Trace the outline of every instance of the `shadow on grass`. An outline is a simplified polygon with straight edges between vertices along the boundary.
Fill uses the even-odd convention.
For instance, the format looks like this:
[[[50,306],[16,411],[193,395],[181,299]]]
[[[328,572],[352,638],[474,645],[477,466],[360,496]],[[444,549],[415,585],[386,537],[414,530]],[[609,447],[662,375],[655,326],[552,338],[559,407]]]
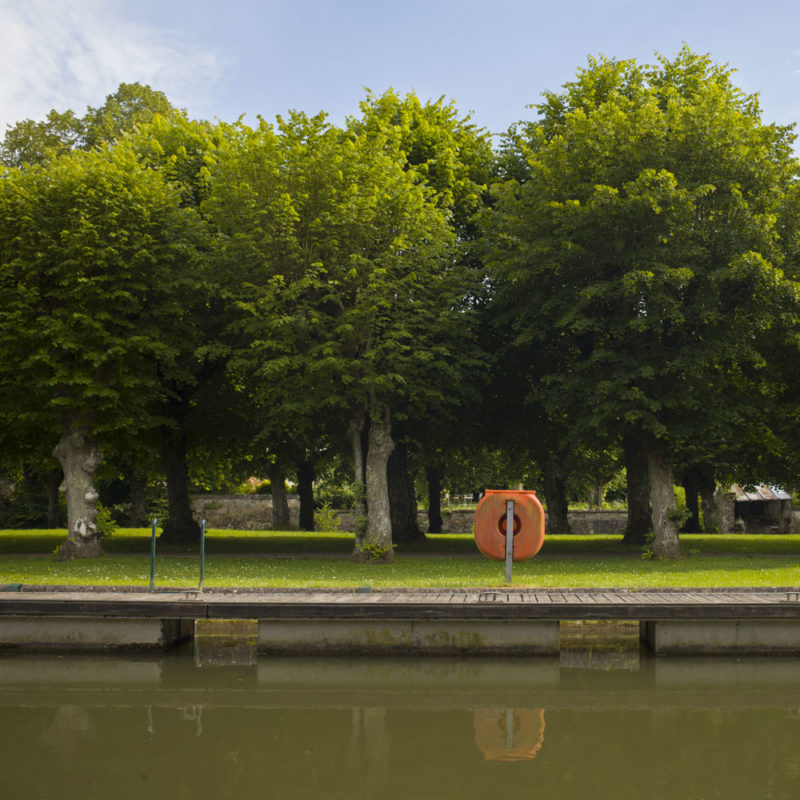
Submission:
[[[206,551],[207,555],[280,556],[347,556],[353,551],[353,534],[345,532],[309,532],[238,531],[211,529],[206,535]],[[688,555],[718,556],[800,556],[800,535],[720,535],[686,534],[681,536],[681,544]],[[595,535],[554,535],[546,537],[540,556],[639,557],[641,547],[622,545],[621,536]],[[0,530],[0,555],[50,555],[66,540],[66,530]],[[397,544],[395,553],[404,556],[480,557],[470,534],[430,534],[419,542]],[[149,555],[151,546],[151,531],[147,529],[126,529],[117,530],[103,541],[104,551],[111,555]],[[165,543],[157,540],[157,553],[167,555],[195,555],[199,553],[199,544],[179,545]]]

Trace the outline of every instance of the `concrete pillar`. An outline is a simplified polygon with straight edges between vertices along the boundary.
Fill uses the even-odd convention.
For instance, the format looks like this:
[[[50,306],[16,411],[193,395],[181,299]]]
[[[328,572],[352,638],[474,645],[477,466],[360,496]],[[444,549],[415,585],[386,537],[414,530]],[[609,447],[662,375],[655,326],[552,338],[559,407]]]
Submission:
[[[766,655],[779,654],[800,655],[800,620],[660,620],[641,622],[640,627],[642,641],[657,655]]]
[[[258,619],[203,619],[194,620],[194,658],[196,666],[249,666],[257,664]]]

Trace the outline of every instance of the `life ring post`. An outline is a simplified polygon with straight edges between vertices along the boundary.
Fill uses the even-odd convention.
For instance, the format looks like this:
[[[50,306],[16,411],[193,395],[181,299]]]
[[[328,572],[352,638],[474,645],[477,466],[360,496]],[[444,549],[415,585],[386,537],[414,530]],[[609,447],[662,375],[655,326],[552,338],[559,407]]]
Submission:
[[[514,500],[510,499],[506,501],[506,519],[505,552],[505,581],[508,585],[512,583],[513,558],[514,542]]]

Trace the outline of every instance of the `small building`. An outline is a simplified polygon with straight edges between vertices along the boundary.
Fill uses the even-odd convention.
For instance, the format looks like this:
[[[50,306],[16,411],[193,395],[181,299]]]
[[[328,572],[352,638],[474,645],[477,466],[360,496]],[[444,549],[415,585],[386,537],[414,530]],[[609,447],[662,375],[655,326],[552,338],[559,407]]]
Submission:
[[[744,487],[735,483],[730,490],[734,497],[734,507],[735,529],[743,532],[759,534],[768,533],[789,533],[792,526],[792,496],[780,487],[761,485]]]

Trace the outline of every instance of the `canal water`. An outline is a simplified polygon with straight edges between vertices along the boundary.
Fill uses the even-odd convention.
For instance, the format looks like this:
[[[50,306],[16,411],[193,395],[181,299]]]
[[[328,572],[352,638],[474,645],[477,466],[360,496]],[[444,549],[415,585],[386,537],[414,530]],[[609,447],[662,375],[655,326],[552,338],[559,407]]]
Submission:
[[[482,798],[725,798],[800,798],[800,660],[599,658],[479,659],[313,659],[263,656],[248,666],[201,666],[188,650],[163,657],[117,657],[0,655],[0,787],[3,797],[122,800],[152,798],[349,798]]]

